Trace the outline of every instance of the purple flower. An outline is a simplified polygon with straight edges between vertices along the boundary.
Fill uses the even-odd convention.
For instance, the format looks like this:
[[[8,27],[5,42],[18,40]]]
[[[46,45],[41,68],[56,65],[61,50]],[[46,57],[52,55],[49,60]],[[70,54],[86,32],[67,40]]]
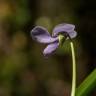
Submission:
[[[62,23],[64,24],[60,24],[56,26],[53,30],[52,37],[47,30],[43,27],[39,26],[37,26],[31,30],[31,34],[33,39],[38,42],[41,43],[47,44],[47,46],[44,50],[43,52],[44,56],[48,56],[52,54],[53,54],[60,44],[60,42],[65,40],[66,39],[72,38],[76,37],[77,34],[76,31],[74,31],[75,26],[71,24],[70,24]],[[64,37],[63,39],[61,38]]]

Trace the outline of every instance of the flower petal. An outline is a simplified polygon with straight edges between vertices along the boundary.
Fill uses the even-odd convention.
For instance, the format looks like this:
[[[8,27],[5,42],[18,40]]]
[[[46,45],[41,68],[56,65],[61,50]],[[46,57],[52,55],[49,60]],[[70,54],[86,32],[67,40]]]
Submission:
[[[48,56],[53,54],[58,47],[59,45],[59,41],[57,41],[55,42],[50,44],[45,48],[43,52],[44,56]]]
[[[45,28],[40,26],[37,26],[31,30],[31,34],[33,39],[40,43],[51,43],[57,40],[57,38],[52,38],[49,33]]]
[[[71,34],[72,34],[73,38],[75,35],[73,34],[75,34],[74,30],[75,26],[73,24],[69,24],[63,23],[64,24],[60,24],[56,26],[53,30],[53,35],[52,33],[53,37],[58,35],[59,33],[63,33],[67,32],[71,38],[72,38],[70,34]],[[72,32],[73,33],[71,33],[71,32]],[[74,35],[74,36],[73,37],[73,35]]]
[[[75,31],[71,31],[73,32],[69,32],[69,36],[72,38],[75,38],[77,36],[77,32]]]

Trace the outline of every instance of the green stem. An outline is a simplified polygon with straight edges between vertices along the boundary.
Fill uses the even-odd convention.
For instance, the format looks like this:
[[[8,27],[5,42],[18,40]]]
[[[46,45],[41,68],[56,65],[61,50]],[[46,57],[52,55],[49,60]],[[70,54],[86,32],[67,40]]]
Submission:
[[[71,49],[72,57],[72,87],[71,96],[75,96],[76,86],[76,66],[75,53],[74,47],[71,37],[70,38],[69,34],[67,34],[68,38],[69,36]],[[61,34],[59,34],[59,44],[62,45],[63,44],[65,39],[67,38]]]
[[[75,96],[76,86],[76,66],[75,53],[73,42],[71,41],[70,43],[72,55],[72,85],[71,96]]]

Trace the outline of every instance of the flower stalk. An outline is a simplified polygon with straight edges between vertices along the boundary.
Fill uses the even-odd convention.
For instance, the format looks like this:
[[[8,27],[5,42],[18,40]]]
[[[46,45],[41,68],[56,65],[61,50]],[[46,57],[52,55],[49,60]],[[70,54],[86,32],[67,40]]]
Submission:
[[[76,63],[75,54],[74,45],[72,41],[70,43],[72,58],[72,85],[71,96],[75,96],[76,90]]]
[[[68,36],[70,35],[66,33],[68,38],[69,38],[70,42],[71,51],[72,57],[72,85],[71,96],[75,96],[76,92],[76,63],[75,54],[74,45],[70,36]],[[65,39],[67,38],[61,34],[59,34],[59,44],[62,45],[63,44]]]

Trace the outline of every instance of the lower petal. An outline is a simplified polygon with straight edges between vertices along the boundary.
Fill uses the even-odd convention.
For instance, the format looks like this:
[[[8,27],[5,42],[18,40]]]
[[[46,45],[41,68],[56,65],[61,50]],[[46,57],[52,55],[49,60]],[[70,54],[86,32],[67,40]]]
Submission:
[[[53,54],[58,47],[59,46],[59,42],[57,41],[55,42],[50,44],[45,48],[43,52],[44,56],[48,56]]]

